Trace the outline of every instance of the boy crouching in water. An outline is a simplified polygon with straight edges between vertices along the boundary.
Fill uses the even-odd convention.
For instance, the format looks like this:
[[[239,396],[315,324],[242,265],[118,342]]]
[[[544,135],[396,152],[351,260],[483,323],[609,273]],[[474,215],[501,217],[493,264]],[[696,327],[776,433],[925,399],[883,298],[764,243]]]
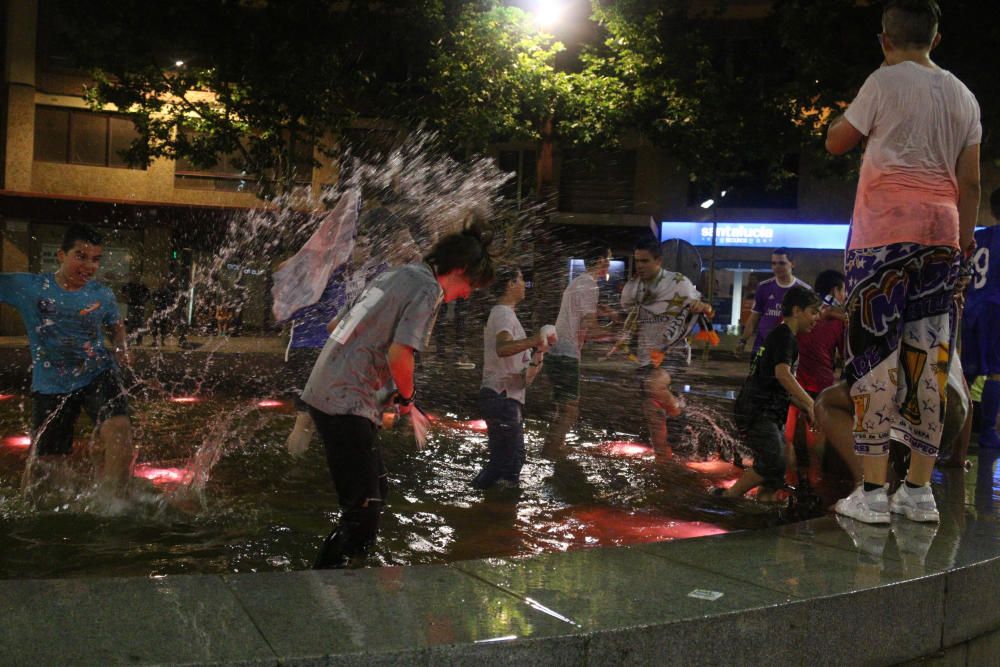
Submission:
[[[736,401],[735,408],[736,425],[748,446],[754,453],[754,464],[727,490],[716,489],[715,493],[725,497],[740,497],[757,486],[765,487],[757,496],[761,500],[771,500],[775,491],[785,486],[786,460],[783,430],[790,401],[797,406],[809,423],[813,423],[813,399],[795,379],[795,369],[798,357],[797,335],[811,330],[819,318],[820,299],[812,290],[796,284],[787,291],[782,301],[783,322],[768,335],[754,357],[749,375]]]

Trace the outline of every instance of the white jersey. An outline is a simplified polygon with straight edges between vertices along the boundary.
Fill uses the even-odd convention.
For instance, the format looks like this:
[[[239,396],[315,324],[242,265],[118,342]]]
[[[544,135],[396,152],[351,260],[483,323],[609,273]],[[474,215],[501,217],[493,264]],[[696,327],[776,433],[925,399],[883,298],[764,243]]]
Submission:
[[[651,363],[650,352],[661,348],[664,338],[672,324],[683,311],[685,306],[699,300],[701,295],[694,285],[687,277],[680,273],[669,272],[661,269],[655,278],[648,283],[637,278],[630,280],[626,285],[621,296],[622,307],[627,310],[638,307],[638,359],[640,364],[647,365]]]

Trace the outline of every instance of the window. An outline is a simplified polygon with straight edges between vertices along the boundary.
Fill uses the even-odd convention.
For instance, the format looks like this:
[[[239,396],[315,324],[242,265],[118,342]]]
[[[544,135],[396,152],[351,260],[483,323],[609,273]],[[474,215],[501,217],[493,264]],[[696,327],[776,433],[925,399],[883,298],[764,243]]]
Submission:
[[[201,167],[194,164],[185,158],[180,158],[176,161],[175,170],[175,186],[179,188],[243,192],[251,189],[251,184],[247,181],[246,174],[242,167],[242,155],[238,150],[219,157],[216,164],[211,167]]]
[[[34,160],[41,161],[112,167],[131,168],[121,156],[138,134],[131,120],[120,116],[57,107],[37,106],[35,116]]]

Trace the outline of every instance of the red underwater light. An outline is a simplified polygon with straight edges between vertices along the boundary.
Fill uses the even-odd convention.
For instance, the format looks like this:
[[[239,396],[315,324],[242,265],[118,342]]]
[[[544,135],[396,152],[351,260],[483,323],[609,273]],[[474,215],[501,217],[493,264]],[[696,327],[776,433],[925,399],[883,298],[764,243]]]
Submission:
[[[286,404],[282,401],[274,399],[263,399],[265,400],[258,401],[256,405],[261,408],[273,408],[282,407]]]
[[[616,456],[629,457],[642,457],[653,456],[654,453],[652,447],[642,443],[627,441],[614,441],[602,443],[601,447],[609,454]]]
[[[201,399],[197,397],[193,396],[175,396],[168,399],[172,402],[184,404],[192,404],[200,401]]]
[[[3,444],[11,448],[24,449],[30,447],[31,443],[31,439],[30,436],[24,435],[12,436],[7,437],[2,440]]]
[[[152,465],[142,464],[134,466],[133,476],[149,480],[154,484],[158,485],[181,484],[187,484],[191,482],[194,475],[192,471],[185,468],[165,467],[156,467]]]

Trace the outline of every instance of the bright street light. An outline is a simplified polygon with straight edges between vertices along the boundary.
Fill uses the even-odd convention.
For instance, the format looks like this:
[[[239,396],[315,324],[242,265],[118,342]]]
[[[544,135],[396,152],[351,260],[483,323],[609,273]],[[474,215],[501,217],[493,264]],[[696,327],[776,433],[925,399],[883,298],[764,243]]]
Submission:
[[[700,207],[706,210],[710,208],[715,204],[715,200],[711,198],[710,198],[700,203]]]
[[[543,28],[550,28],[559,20],[563,12],[563,3],[559,0],[535,0],[535,6],[534,13],[536,22]]]

